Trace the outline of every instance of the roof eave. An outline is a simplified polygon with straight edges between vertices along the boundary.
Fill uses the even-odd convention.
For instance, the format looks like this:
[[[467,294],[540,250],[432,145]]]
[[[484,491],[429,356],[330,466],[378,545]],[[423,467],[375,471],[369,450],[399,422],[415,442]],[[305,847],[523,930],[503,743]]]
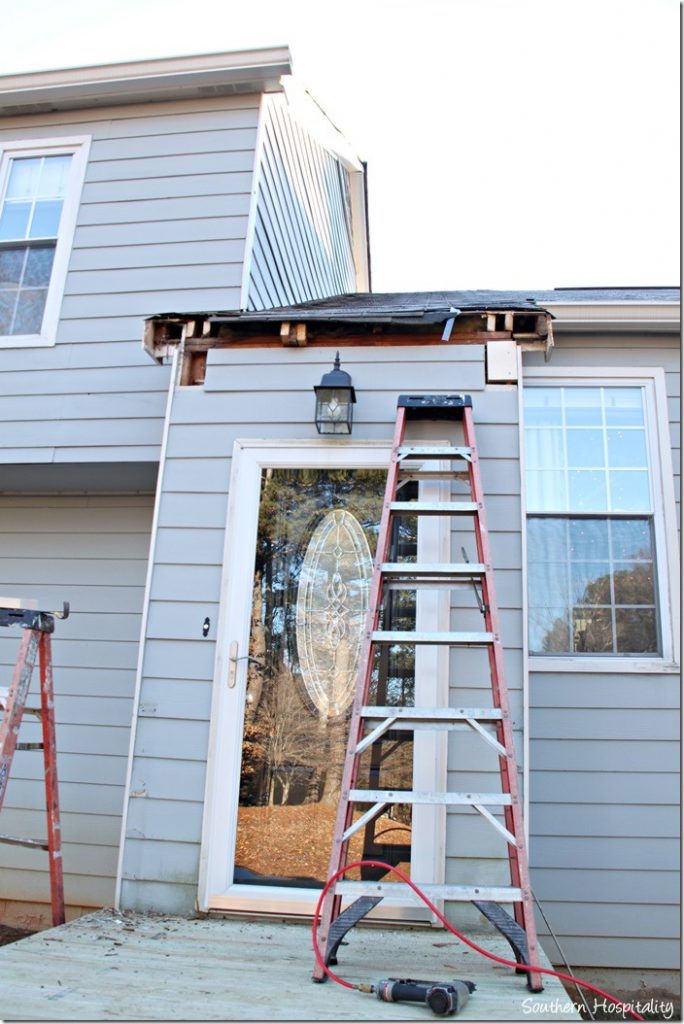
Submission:
[[[278,91],[282,89],[281,76],[292,74],[290,51],[286,46],[263,49],[120,63],[5,76],[0,76],[0,112],[5,115],[151,101],[173,100],[198,96],[225,95],[240,93]]]
[[[678,332],[680,327],[680,306],[676,303],[618,303],[600,302],[574,303],[546,301],[545,306],[554,317],[556,331],[580,330],[585,331],[600,329],[610,331],[638,331]]]

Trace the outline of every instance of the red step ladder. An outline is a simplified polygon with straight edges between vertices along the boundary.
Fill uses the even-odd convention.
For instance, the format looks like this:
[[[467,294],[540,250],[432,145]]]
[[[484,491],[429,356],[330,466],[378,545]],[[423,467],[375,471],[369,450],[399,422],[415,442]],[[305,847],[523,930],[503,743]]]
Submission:
[[[28,602],[0,599],[0,626],[20,625],[24,630],[11,682],[8,690],[0,690],[0,711],[4,711],[0,727],[0,810],[3,804],[15,750],[43,750],[47,821],[47,841],[0,835],[0,842],[48,851],[52,917],[53,925],[63,924],[65,919],[60,817],[58,791],[51,635],[54,630],[55,618],[68,618],[69,606],[65,602],[62,613],[41,611],[25,607]],[[41,719],[43,742],[31,743],[18,742],[18,736],[25,711]],[[37,659],[39,663],[40,685],[40,708],[26,708],[33,670]]]
[[[474,429],[471,397],[467,395],[400,395],[361,652],[328,875],[329,879],[347,864],[350,839],[393,804],[469,805],[482,815],[507,841],[510,886],[433,884],[420,886],[432,900],[471,902],[508,939],[518,963],[538,968],[539,959],[517,771],[482,482]],[[467,726],[497,751],[501,788],[499,793],[421,792],[357,788],[362,751],[390,730],[447,729]],[[369,707],[375,651],[394,644],[440,644],[449,647],[483,647],[487,649],[491,690],[491,708]],[[386,587],[456,586],[465,582],[474,588],[485,625],[481,632],[418,632],[381,629],[381,613]],[[478,562],[423,564],[412,562],[389,562],[392,528],[397,516],[437,516],[472,519]],[[339,880],[331,887],[323,903],[318,931],[319,953],[326,964],[335,963],[337,950],[347,932],[385,897],[402,897],[408,890],[399,883]],[[441,479],[467,479],[470,501],[425,502],[397,500],[398,489],[406,479]],[[405,444],[406,422],[414,419],[462,421],[464,447],[425,443]],[[541,974],[524,969],[530,991],[542,990]],[[317,961],[313,974],[314,981],[325,981],[325,971]],[[358,897],[342,912],[342,898]],[[354,812],[358,804],[371,806],[360,814]],[[499,903],[512,903],[512,917]],[[503,823],[488,808],[503,812]]]

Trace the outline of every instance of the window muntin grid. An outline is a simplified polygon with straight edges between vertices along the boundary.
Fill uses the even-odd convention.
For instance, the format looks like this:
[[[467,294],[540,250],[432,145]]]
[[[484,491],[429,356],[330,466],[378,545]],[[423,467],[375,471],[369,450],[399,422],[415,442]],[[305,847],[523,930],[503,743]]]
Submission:
[[[10,159],[6,188],[0,212],[0,335],[31,335],[40,333],[50,283],[62,211],[67,192],[72,154],[37,155]]]
[[[528,521],[528,566],[529,650],[531,655],[628,655],[659,654],[661,646],[657,604],[652,490],[649,472],[643,388],[639,387],[538,387],[525,390],[525,438]]]
[[[527,507],[529,512],[652,513],[652,503],[646,441],[643,390],[638,387],[537,387],[525,390],[525,434]]]

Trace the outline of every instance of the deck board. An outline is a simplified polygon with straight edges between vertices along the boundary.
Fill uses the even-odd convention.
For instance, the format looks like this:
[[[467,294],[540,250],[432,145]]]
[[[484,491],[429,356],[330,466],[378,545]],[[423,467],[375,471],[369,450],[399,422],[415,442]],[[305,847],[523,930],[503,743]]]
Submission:
[[[310,980],[312,961],[309,927],[305,924],[217,918],[192,919],[101,910],[0,949],[0,1017],[9,1020],[348,1020],[403,1021],[435,1019],[424,1005],[379,1002],[375,996],[346,990],[331,982],[316,984]],[[557,979],[549,978],[543,994],[529,994],[523,979],[511,970],[486,960],[441,930],[362,927],[351,932],[348,945],[341,948],[337,972],[350,982],[373,981],[390,976],[408,976],[447,980],[458,977],[474,981],[477,987],[458,1019],[466,1020],[580,1019]],[[508,957],[510,949],[501,937],[490,933],[475,937],[492,952]]]

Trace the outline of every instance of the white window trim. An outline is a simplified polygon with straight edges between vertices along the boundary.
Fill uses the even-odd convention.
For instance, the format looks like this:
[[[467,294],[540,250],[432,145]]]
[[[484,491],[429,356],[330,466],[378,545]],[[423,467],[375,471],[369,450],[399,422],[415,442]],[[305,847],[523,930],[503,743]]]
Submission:
[[[646,424],[654,501],[654,523],[659,609],[663,654],[651,657],[580,657],[572,655],[544,656],[528,656],[529,672],[573,673],[582,672],[632,674],[671,674],[679,671],[680,653],[679,630],[679,563],[677,525],[667,404],[665,373],[662,367],[621,368],[617,367],[569,367],[565,368],[531,367],[524,370],[523,385],[566,386],[621,386],[630,385],[643,387],[646,399]],[[528,511],[526,506],[524,452],[524,420],[520,416],[520,437],[523,519],[523,585],[525,597],[524,624],[526,651],[528,643],[528,615],[526,598],[528,582],[527,551],[527,527]]]
[[[0,335],[0,348],[19,348],[51,346],[55,344],[66,279],[91,140],[91,136],[73,136],[69,137],[12,141],[0,143],[0,206],[4,199],[10,162],[15,157],[46,156],[69,154],[73,157],[70,169],[69,183],[62,210],[52,270],[40,333],[28,335]]]
[[[388,442],[290,441],[245,439],[235,441],[232,462],[213,687],[197,904],[201,911],[224,910],[286,914],[312,914],[320,891],[314,890],[242,885],[232,882],[241,755],[242,721],[247,662],[238,662],[233,689],[227,688],[230,642],[238,640],[238,655],[243,655],[249,643],[250,607],[244,607],[244,587],[233,584],[252,577],[262,467],[329,468],[333,466],[387,469],[391,446]],[[445,808],[415,805],[415,835],[425,839],[414,848],[413,873],[420,882],[444,882],[446,819]],[[413,759],[418,771],[414,786],[432,790],[445,789],[447,766],[446,736],[427,731],[418,733],[413,741],[422,744]],[[427,660],[417,668],[417,676],[429,680],[432,691],[423,695],[425,707],[446,702],[448,694],[448,655],[425,648]],[[449,533],[436,527],[437,520],[428,520],[428,536],[419,540],[421,560],[439,561],[448,551]],[[411,902],[383,900],[383,918],[431,919]],[[448,628],[448,601],[442,600],[417,612],[419,616],[438,614],[438,628]],[[425,495],[435,501],[438,495]]]

